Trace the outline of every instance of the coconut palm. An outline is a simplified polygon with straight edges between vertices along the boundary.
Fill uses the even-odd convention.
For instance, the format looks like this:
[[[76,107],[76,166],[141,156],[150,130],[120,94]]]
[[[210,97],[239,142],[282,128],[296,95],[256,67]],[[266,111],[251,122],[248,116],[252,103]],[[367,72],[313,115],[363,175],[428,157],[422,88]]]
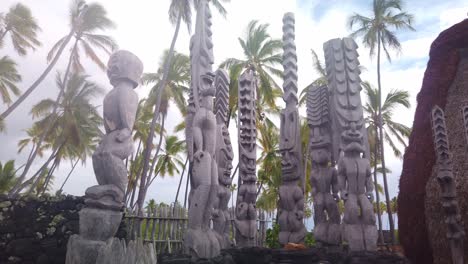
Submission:
[[[36,20],[32,15],[31,10],[26,6],[18,2],[16,5],[12,6],[6,14],[0,14],[0,47],[3,46],[6,36],[9,35],[14,49],[19,55],[23,56],[27,54],[27,50],[30,49],[34,50],[42,44],[37,38],[37,34],[41,29]]]
[[[165,138],[163,148],[161,148],[162,153],[155,157],[156,161],[157,160],[153,177],[148,179],[148,184],[146,187],[147,189],[158,175],[161,177],[168,176],[174,176],[176,172],[178,175],[180,172],[179,168],[183,167],[184,163],[183,159],[180,155],[186,150],[185,140],[179,140],[178,136],[172,135],[167,135]]]
[[[47,67],[38,79],[4,112],[0,116],[0,120],[4,119],[10,114],[35,90],[53,68],[62,54],[65,48],[74,37],[75,40],[70,53],[69,63],[71,60],[71,70],[83,70],[80,54],[83,50],[86,55],[89,58],[102,69],[105,70],[105,65],[95,51],[96,47],[109,55],[117,46],[115,42],[110,36],[99,34],[97,32],[112,28],[116,25],[107,17],[107,12],[101,4],[93,3],[87,5],[84,0],[72,0],[69,12],[70,14],[70,30],[69,34],[61,38],[51,49],[48,54],[47,59],[49,63]],[[64,78],[69,77],[66,72]]]
[[[353,37],[362,36],[362,44],[370,49],[370,57],[374,56],[377,48],[377,65],[378,97],[379,121],[377,124],[380,139],[384,139],[383,126],[382,104],[380,104],[382,96],[380,65],[381,48],[383,49],[388,60],[391,61],[391,57],[389,53],[389,49],[394,49],[401,52],[401,45],[396,35],[394,30],[406,29],[415,30],[412,26],[414,16],[406,12],[402,11],[402,0],[374,0],[372,7],[372,15],[368,17],[355,13],[348,19],[348,25],[351,30],[357,24],[357,29],[350,35]],[[386,167],[384,153],[384,140],[379,140],[380,148],[386,201],[389,213],[390,231],[394,235],[394,224],[391,216],[390,203],[387,180],[385,169]],[[392,244],[395,240],[392,234]]]
[[[230,94],[230,106],[229,110],[230,118],[237,109],[237,85],[238,79],[242,71],[249,68],[253,69],[259,80],[257,95],[258,97],[258,106],[265,106],[264,111],[272,110],[277,111],[276,100],[282,93],[280,88],[273,78],[273,75],[282,79],[282,71],[274,67],[282,63],[282,41],[278,39],[273,39],[268,32],[269,24],[260,24],[258,21],[254,20],[248,24],[245,36],[238,39],[244,53],[245,59],[228,58],[220,64],[220,67],[229,69],[231,81]]]
[[[279,188],[281,184],[281,156],[279,152],[279,130],[271,120],[265,119],[264,121],[259,123],[257,127],[259,132],[258,145],[261,150],[261,154],[258,163],[260,167],[258,174],[258,181],[260,184],[260,189],[261,193],[258,199],[257,204],[258,207],[267,211],[271,212],[278,208]]]
[[[70,10],[71,31],[72,35],[68,35],[57,42],[55,46],[50,51],[48,57],[56,59],[63,51],[62,46],[66,45],[73,35],[75,40],[71,51],[67,67],[63,77],[62,85],[52,109],[52,117],[56,115],[57,109],[59,105],[60,99],[63,95],[68,82],[68,79],[70,71],[77,72],[84,70],[80,60],[80,46],[91,60],[104,70],[105,66],[95,52],[92,47],[97,47],[110,54],[112,50],[116,47],[114,40],[108,36],[95,34],[96,31],[114,27],[114,23],[107,17],[107,13],[101,4],[94,3],[87,5],[81,0],[75,0],[72,4]],[[44,128],[43,133],[37,144],[38,148],[41,146],[42,142],[49,133],[52,128],[54,120],[48,119],[47,124]],[[25,178],[36,156],[37,151],[34,151],[28,160],[20,178],[21,182]]]
[[[160,115],[161,98],[161,94],[168,79],[169,72],[174,51],[175,44],[177,40],[182,20],[184,21],[190,32],[191,24],[191,7],[192,1],[184,0],[171,0],[169,11],[169,19],[172,24],[175,25],[175,29],[171,43],[166,61],[164,62],[163,73],[156,94],[156,101],[154,109],[153,116],[151,123],[149,135],[146,142],[145,147],[143,165],[143,169],[140,181],[140,188],[137,201],[138,213],[142,212],[144,200],[146,195],[145,191],[146,189],[147,179],[151,153],[151,146],[155,131],[157,119]],[[226,15],[226,11],[219,0],[213,0],[209,2],[223,15]],[[199,5],[199,0],[195,0],[193,3],[196,9]],[[225,2],[229,2],[231,0],[222,0]]]
[[[190,59],[187,55],[174,51],[173,58],[170,65],[167,80],[161,94],[160,112],[163,116],[167,116],[168,107],[170,102],[173,102],[179,110],[182,115],[185,115],[186,111],[186,105],[185,94],[189,93],[190,88],[189,88],[191,76],[190,67]],[[164,63],[169,55],[169,51],[167,49],[161,58],[159,70],[155,73],[147,73],[143,74],[142,81],[144,85],[149,85],[153,84],[146,103],[152,107],[156,104],[156,94],[162,78]]]
[[[382,112],[384,141],[391,147],[395,156],[401,158],[402,153],[398,145],[402,146],[406,148],[406,140],[407,140],[412,129],[403,124],[393,121],[393,116],[394,110],[400,107],[410,108],[409,95],[408,91],[392,90],[387,95],[381,109]],[[378,90],[374,88],[369,82],[363,82],[362,85],[365,91],[367,101],[364,107],[370,148],[374,150],[371,156],[371,162],[374,166],[374,181],[377,185],[377,164],[382,163],[382,152],[378,150],[381,148],[380,140],[380,136],[378,132],[379,116],[379,95]],[[382,166],[382,176],[387,174],[388,170]],[[378,204],[380,200],[379,194],[376,192],[376,198]],[[386,211],[387,211],[391,217],[392,212],[388,207]],[[385,190],[386,176],[384,176],[384,188]],[[387,197],[388,188],[385,193]],[[388,201],[386,201],[388,206]]]
[[[88,80],[86,75],[74,73],[67,84],[63,96],[58,104],[52,99],[46,99],[42,100],[33,106],[31,112],[33,118],[41,118],[34,123],[40,134],[51,124],[51,129],[45,141],[50,147],[52,154],[47,161],[53,163],[49,170],[49,175],[52,175],[55,169],[60,165],[61,161],[65,159],[86,161],[87,157],[91,156],[102,133],[99,129],[102,120],[96,108],[91,104],[91,100],[97,96],[103,94],[103,89],[96,84]],[[58,74],[56,80],[56,84],[59,89],[63,86],[62,77]],[[38,176],[35,181],[30,187],[35,190],[40,183]],[[50,177],[46,177],[43,183],[45,186],[49,185]],[[56,114],[52,113],[53,108],[57,108]],[[44,168],[48,168],[47,164]]]
[[[17,179],[16,175],[16,171],[14,163],[14,160],[10,160],[3,164],[0,161],[0,194],[8,193],[7,192],[11,189],[9,188],[13,187]]]
[[[7,56],[3,56],[0,60],[0,95],[4,103],[8,105],[12,102],[10,92],[17,96],[20,94],[20,89],[15,85],[22,80],[21,76],[16,69],[17,65],[12,59]]]
[[[319,59],[317,53],[312,49],[311,49],[313,69],[318,76],[317,77],[314,81],[302,90],[299,97],[299,105],[302,106],[306,103],[307,92],[313,87],[318,86],[325,85],[329,82],[327,82],[326,71],[324,63]]]

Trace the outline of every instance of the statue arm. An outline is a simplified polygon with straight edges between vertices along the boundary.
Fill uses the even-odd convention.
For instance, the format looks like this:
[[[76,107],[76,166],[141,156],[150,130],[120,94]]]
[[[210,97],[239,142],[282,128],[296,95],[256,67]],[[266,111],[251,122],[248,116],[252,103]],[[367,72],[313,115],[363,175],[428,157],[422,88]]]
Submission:
[[[118,105],[119,114],[121,127],[119,129],[119,133],[117,137],[118,141],[122,142],[126,140],[131,137],[131,132],[133,128],[138,104],[138,98],[135,92],[130,88],[120,88],[118,100],[119,100]]]
[[[366,188],[367,196],[370,197],[370,200],[373,201],[373,196],[374,184],[372,178],[372,174],[371,170],[370,165],[371,164],[367,163],[366,174]]]
[[[338,179],[337,170],[335,168],[331,168],[332,172],[332,176],[331,187],[333,196],[336,200],[338,197],[339,188]]]
[[[343,200],[346,200],[347,198],[348,193],[346,189],[346,175],[345,164],[343,160],[340,160],[338,163],[338,169],[337,176],[338,188],[340,191],[341,192],[340,195]]]

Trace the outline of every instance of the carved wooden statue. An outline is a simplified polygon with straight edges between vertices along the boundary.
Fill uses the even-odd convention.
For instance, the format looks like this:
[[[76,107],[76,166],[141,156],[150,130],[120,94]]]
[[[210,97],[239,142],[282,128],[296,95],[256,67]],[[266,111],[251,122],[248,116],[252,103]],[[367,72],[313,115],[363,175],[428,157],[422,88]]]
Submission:
[[[298,102],[297,93],[297,64],[296,47],[294,41],[295,36],[294,27],[295,20],[293,13],[285,13],[283,20],[283,48],[284,52],[283,56],[284,78],[283,88],[284,92],[283,99],[286,103],[286,108],[281,111],[280,144],[280,150],[282,157],[282,184],[279,189],[279,211],[278,222],[280,227],[279,238],[279,242],[283,245],[290,243],[299,243],[303,242],[306,234],[306,230],[303,223],[304,211],[304,198],[303,189],[299,184],[303,179],[302,153],[301,149],[300,130],[300,122],[297,107]]]
[[[340,216],[337,205],[339,188],[338,184],[337,171],[333,166],[332,151],[331,132],[330,128],[331,124],[329,106],[329,93],[327,85],[314,87],[308,91],[307,98],[307,119],[310,130],[309,137],[309,149],[312,160],[311,183],[312,193],[314,204],[314,236],[317,241],[326,244],[339,245],[341,241]]]
[[[92,157],[94,170],[98,184],[87,189],[85,193],[85,207],[80,212],[80,233],[69,238],[66,264],[81,264],[96,263],[96,260],[109,239],[113,238],[119,227],[122,217],[123,202],[124,194],[128,179],[126,167],[124,161],[133,151],[133,142],[131,136],[138,104],[138,95],[132,90],[138,86],[143,69],[142,62],[133,54],[127,51],[121,50],[112,54],[109,60],[107,74],[113,89],[105,96],[103,105],[105,134]]]
[[[437,179],[440,185],[441,189],[442,206],[445,214],[445,223],[447,226],[447,236],[450,242],[450,246],[452,255],[452,263],[457,264],[464,264],[464,240],[465,234],[463,226],[460,222],[461,218],[457,200],[456,187],[452,164],[452,156],[450,152],[448,138],[446,128],[444,112],[440,107],[436,106],[432,110],[432,125],[434,140],[434,145],[437,158]],[[465,115],[465,109],[462,109],[463,113]],[[464,115],[464,122],[466,120]]]
[[[238,114],[238,131],[239,154],[239,183],[235,216],[235,236],[237,246],[242,247],[256,246],[256,235],[257,231],[256,218],[256,199],[257,195],[256,178],[256,115],[255,111],[256,89],[256,77],[252,69],[248,69],[239,77]]]
[[[213,228],[217,235],[221,248],[227,248],[231,246],[230,231],[230,215],[228,209],[228,204],[231,197],[231,193],[230,189],[232,181],[231,175],[233,156],[233,151],[227,124],[228,118],[227,113],[229,105],[229,78],[227,73],[223,70],[219,69],[216,73],[215,82],[216,92],[215,109],[217,125],[215,158],[217,163],[218,183],[214,205],[213,218]]]
[[[357,47],[353,39],[349,38],[330,40],[324,44],[324,49],[328,84],[331,92],[330,102],[334,148],[333,157],[338,158],[338,179],[342,198],[345,202],[345,210],[343,220],[343,239],[348,242],[351,251],[368,250],[377,250],[377,231],[372,203],[373,197],[373,185],[369,160],[369,150],[363,115],[363,110],[360,95],[361,85]]]
[[[190,46],[191,56],[191,92],[189,109],[186,126],[187,146],[192,172],[190,181],[191,187],[189,198],[188,221],[188,228],[185,235],[184,244],[185,252],[196,258],[210,258],[219,254],[220,250],[219,242],[215,233],[210,227],[213,205],[218,182],[217,177],[217,167],[215,158],[216,138],[216,118],[213,112],[213,97],[215,96],[214,75],[212,71],[213,57],[211,34],[211,15],[207,0],[200,0],[197,9],[197,16],[195,33],[191,40]]]

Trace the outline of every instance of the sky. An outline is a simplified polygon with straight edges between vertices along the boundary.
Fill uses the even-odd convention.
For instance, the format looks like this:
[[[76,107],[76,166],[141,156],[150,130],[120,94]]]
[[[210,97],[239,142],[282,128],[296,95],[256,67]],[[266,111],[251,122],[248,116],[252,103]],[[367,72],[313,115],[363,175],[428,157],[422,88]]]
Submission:
[[[270,24],[268,30],[273,38],[282,38],[282,18],[285,12],[294,12],[296,19],[296,41],[298,58],[299,90],[305,87],[317,77],[312,67],[312,58],[310,50],[314,49],[323,62],[323,43],[334,38],[347,37],[351,32],[346,26],[346,19],[354,13],[370,16],[371,0],[232,0],[224,5],[228,13],[226,19],[213,11],[213,35],[215,67],[226,58],[242,58],[243,54],[237,38],[244,36],[246,27],[251,19]],[[403,9],[415,15],[414,31],[404,31],[396,33],[402,44],[402,53],[396,54],[392,53],[392,62],[382,61],[382,87],[384,95],[393,89],[407,90],[410,94],[411,109],[396,109],[394,119],[411,127],[416,106],[416,96],[420,89],[427,62],[430,45],[441,31],[467,18],[468,4],[462,0],[406,0]],[[145,72],[156,72],[163,51],[169,47],[175,29],[168,21],[169,0],[135,0],[131,1],[117,0],[98,0],[108,12],[108,16],[116,23],[117,28],[104,32],[115,38],[120,48],[133,52],[144,62]],[[15,54],[9,42],[0,50],[0,56],[8,55],[18,63],[23,79],[19,86],[23,91],[40,75],[46,66],[46,56],[52,45],[69,31],[68,18],[69,1],[59,0],[22,0],[21,2],[30,8],[37,19],[42,30],[38,36],[43,45],[23,58]],[[17,154],[17,142],[26,137],[25,129],[31,126],[33,121],[29,112],[32,105],[45,98],[55,98],[58,92],[54,82],[56,70],[64,71],[69,48],[56,66],[46,79],[21,106],[5,120],[7,128],[6,133],[0,135],[1,148],[0,153],[0,162],[15,159],[18,167],[26,162],[29,149]],[[65,193],[76,195],[83,195],[86,188],[96,184],[91,161],[87,160],[85,164],[79,164],[64,188]],[[171,203],[174,199],[180,177],[157,178],[148,191],[147,199],[153,198],[160,202]],[[387,165],[392,171],[388,176],[390,197],[398,195],[398,182],[402,166],[402,160],[394,157],[388,145],[385,150]],[[360,63],[367,69],[360,77],[376,85],[376,59],[369,58],[369,52],[357,39]],[[109,91],[111,87],[104,72],[83,57],[86,73],[96,82]],[[176,45],[176,51],[188,54],[190,34],[186,26],[182,26]],[[59,189],[71,167],[70,162],[63,162],[55,174],[54,190]],[[166,120],[170,132],[182,117],[173,106]],[[19,0],[2,0],[0,12],[4,12]],[[150,87],[140,87],[135,89],[141,98],[147,95]],[[234,147],[237,143],[237,131],[231,126],[231,137]],[[36,171],[44,161],[38,158],[30,171]],[[96,98],[95,105],[101,105],[102,98]],[[0,111],[4,111],[6,105],[0,105]],[[237,164],[236,156],[233,164]],[[182,187],[183,194],[186,187]]]

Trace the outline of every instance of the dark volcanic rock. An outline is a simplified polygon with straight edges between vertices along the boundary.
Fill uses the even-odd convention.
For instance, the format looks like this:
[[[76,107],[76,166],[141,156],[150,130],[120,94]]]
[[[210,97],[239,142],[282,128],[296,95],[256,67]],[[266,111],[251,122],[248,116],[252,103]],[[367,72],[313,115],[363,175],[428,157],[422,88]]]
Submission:
[[[253,248],[231,249],[223,250],[220,256],[209,260],[203,259],[196,261],[190,260],[189,255],[160,255],[158,259],[158,263],[165,264],[232,264],[284,264],[288,263],[307,264],[410,264],[410,262],[402,257],[390,253],[382,252],[355,252],[349,253],[339,248],[330,249],[324,248],[311,248],[304,250],[291,250],[277,249],[257,248]]]

